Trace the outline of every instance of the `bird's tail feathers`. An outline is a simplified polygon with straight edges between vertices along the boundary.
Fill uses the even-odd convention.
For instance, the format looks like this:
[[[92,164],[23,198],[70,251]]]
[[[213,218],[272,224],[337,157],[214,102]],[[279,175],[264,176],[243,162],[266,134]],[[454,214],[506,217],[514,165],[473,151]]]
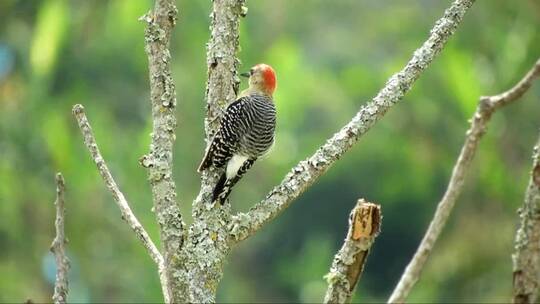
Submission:
[[[217,201],[219,201],[222,206],[230,193],[231,192],[231,188],[230,181],[227,180],[226,174],[224,171],[220,177],[213,191],[212,200],[212,202]]]
[[[225,201],[231,192],[233,186],[241,179],[244,174],[253,164],[255,160],[253,159],[247,159],[234,177],[229,180],[226,175],[226,171],[222,173],[213,191],[212,202],[219,201],[222,206],[225,202]]]

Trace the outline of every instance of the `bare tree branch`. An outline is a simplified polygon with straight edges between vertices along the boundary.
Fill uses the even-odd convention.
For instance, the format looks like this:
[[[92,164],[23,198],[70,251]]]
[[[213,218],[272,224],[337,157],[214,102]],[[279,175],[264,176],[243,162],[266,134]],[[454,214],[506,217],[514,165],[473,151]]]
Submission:
[[[429,37],[420,48],[415,51],[413,56],[402,70],[390,78],[384,87],[372,101],[362,107],[353,119],[322,146],[309,158],[301,162],[289,172],[283,181],[268,194],[266,198],[256,205],[248,213],[241,213],[234,217],[231,226],[231,238],[235,241],[240,241],[252,235],[264,225],[273,219],[286,208],[302,193],[311,185],[337,160],[357,142],[358,138],[365,134],[380,118],[408,92],[414,83],[442,49],[462,21],[463,17],[476,0],[455,0],[451,6],[446,11],[443,17],[437,21]]]
[[[324,303],[349,303],[352,297],[353,292],[363,271],[370,248],[380,231],[381,220],[382,218],[379,205],[373,204],[360,199],[350,213],[349,222],[349,229],[343,245],[334,258],[330,271],[325,277],[328,283],[328,288],[324,299]]]
[[[540,59],[534,66],[525,76],[522,80],[509,90],[501,94],[488,97],[481,97],[478,107],[471,120],[472,124],[467,133],[466,139],[452,173],[446,192],[437,207],[435,214],[423,239],[412,259],[406,268],[400,280],[389,299],[389,303],[403,303],[414,285],[418,280],[424,265],[432,250],[435,242],[443,229],[457,198],[461,191],[464,184],[465,178],[477,148],[480,140],[486,131],[487,125],[493,113],[498,109],[506,105],[519,99],[527,90],[531,85],[533,80],[540,75]]]
[[[86,116],[82,105],[78,104],[73,107],[73,113],[81,130],[85,144],[90,153],[92,158],[96,165],[100,174],[109,190],[112,194],[115,201],[120,210],[123,220],[129,225],[141,242],[154,262],[157,264],[160,279],[164,294],[165,302],[170,302],[169,292],[166,288],[167,284],[167,278],[165,274],[165,264],[162,256],[150,237],[131,210],[128,203],[123,194],[119,189],[110,172],[99,150],[98,146],[94,137],[92,129]]]
[[[176,104],[176,92],[171,70],[171,55],[169,49],[172,32],[177,20],[177,9],[173,0],[156,0],[154,9],[140,18],[147,23],[145,34],[145,49],[149,63],[150,96],[152,109],[153,127],[149,154],[142,157],[139,163],[148,169],[148,178],[152,189],[154,208],[160,229],[160,234],[164,249],[164,259],[170,285],[168,287],[172,302],[179,302],[183,300],[175,273],[182,269],[183,257],[179,254],[184,242],[186,231],[177,202],[176,187],[173,178],[173,148],[177,123],[175,114]]]
[[[538,292],[540,285],[540,138],[539,138],[533,151],[533,167],[531,173],[531,177],[526,191],[524,205],[519,210],[519,214],[521,219],[520,226],[516,234],[515,247],[515,252],[512,257],[513,259],[513,303],[533,303],[537,302]]]
[[[208,77],[206,90],[207,112],[205,120],[205,129],[207,136],[207,142],[211,139],[218,128],[223,109],[227,107],[229,103],[235,100],[240,81],[237,74],[237,70],[240,62],[236,56],[238,52],[239,44],[239,20],[247,11],[245,4],[247,0],[218,0],[213,2],[213,7],[211,15],[211,37],[207,45],[207,55]]]
[[[230,250],[227,227],[230,220],[230,203],[223,206],[212,204],[211,197],[212,190],[217,181],[218,175],[214,168],[203,172],[201,178],[201,188],[199,194],[193,203],[192,213],[194,221],[189,230],[188,237],[184,250],[188,266],[185,273],[179,276],[188,286],[185,291],[186,301],[204,303],[214,302],[218,284],[222,277],[224,262]],[[224,108],[236,99],[239,81],[237,74],[239,62],[236,57],[239,47],[239,31],[240,17],[244,16],[246,11],[245,0],[213,0],[211,19],[211,36],[207,46],[208,81],[206,91],[207,113],[205,121],[206,140],[208,144],[219,125],[219,119]]]
[[[208,145],[219,126],[222,112],[228,105],[235,100],[239,85],[239,79],[237,74],[237,70],[239,65],[239,60],[236,56],[239,49],[239,33],[240,17],[243,17],[247,11],[245,4],[246,0],[214,0],[211,16],[211,36],[207,46],[207,54],[208,76],[206,91],[206,112],[205,123],[206,141]],[[193,218],[200,218],[207,208],[206,207],[211,201],[210,195],[219,175],[211,169],[202,173],[201,191],[198,198],[194,201]]]
[[[65,184],[64,179],[61,173],[56,173],[56,198],[55,202],[56,210],[56,216],[55,225],[56,235],[51,245],[50,250],[55,256],[57,268],[56,279],[54,287],[54,294],[52,298],[53,302],[57,304],[61,304],[66,303],[69,290],[68,287],[68,272],[70,268],[70,263],[65,251],[65,245],[67,241],[64,230],[65,214],[64,196],[65,190]]]

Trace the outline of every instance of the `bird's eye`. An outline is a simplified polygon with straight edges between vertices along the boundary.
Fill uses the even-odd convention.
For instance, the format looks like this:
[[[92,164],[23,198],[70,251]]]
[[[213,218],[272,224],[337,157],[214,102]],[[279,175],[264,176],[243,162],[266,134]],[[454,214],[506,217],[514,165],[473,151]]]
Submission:
[[[249,75],[253,75],[254,74],[254,70],[255,69],[251,68],[249,73],[251,74]]]

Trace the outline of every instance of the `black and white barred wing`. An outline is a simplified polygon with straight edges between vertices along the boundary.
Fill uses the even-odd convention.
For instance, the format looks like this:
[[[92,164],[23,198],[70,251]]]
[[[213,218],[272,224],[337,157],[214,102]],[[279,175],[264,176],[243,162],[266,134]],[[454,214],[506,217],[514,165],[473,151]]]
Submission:
[[[243,97],[230,104],[227,108],[220,124],[220,127],[207,150],[203,159],[199,166],[198,171],[201,172],[211,166],[220,167],[224,166],[237,150],[242,137],[250,127],[249,122],[246,118],[246,111],[247,101],[245,97]]]

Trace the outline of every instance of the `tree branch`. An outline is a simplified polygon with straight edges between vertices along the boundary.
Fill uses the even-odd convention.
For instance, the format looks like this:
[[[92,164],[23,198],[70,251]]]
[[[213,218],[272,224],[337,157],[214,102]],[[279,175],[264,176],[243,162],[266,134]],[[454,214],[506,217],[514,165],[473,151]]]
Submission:
[[[73,107],[73,113],[81,130],[85,144],[90,153],[92,158],[96,165],[100,174],[109,190],[112,194],[115,201],[120,210],[123,220],[129,225],[141,242],[154,262],[157,264],[160,279],[164,294],[165,302],[170,302],[169,292],[166,288],[167,284],[167,278],[165,274],[165,264],[162,256],[150,237],[131,210],[128,203],[123,194],[119,189],[110,172],[99,150],[98,146],[94,137],[92,129],[86,116],[82,105],[78,104]]]
[[[56,217],[55,224],[56,236],[53,241],[50,248],[51,251],[55,256],[57,268],[56,279],[54,287],[54,294],[52,298],[53,302],[57,304],[61,304],[66,303],[69,290],[68,287],[68,272],[70,268],[70,263],[65,252],[65,245],[67,242],[64,231],[65,213],[64,199],[65,187],[64,179],[61,173],[56,173],[56,198],[55,202],[56,210]]]
[[[530,180],[525,195],[525,199],[523,207],[518,210],[521,220],[519,230],[517,231],[515,243],[515,252],[512,257],[513,259],[513,303],[535,303],[538,296],[538,290],[540,286],[540,138],[539,138],[533,151],[533,165]]]
[[[420,48],[415,51],[413,56],[404,68],[390,78],[384,87],[372,101],[362,107],[353,119],[322,146],[309,158],[301,162],[289,172],[283,181],[268,194],[266,198],[256,205],[248,213],[241,213],[234,217],[231,226],[231,238],[235,241],[241,241],[252,235],[264,225],[273,219],[286,208],[324,173],[329,169],[331,165],[353,146],[361,136],[365,134],[378,120],[408,92],[414,83],[442,49],[462,21],[463,17],[476,0],[456,0],[446,11],[443,17],[437,21],[429,37]]]
[[[406,268],[400,280],[389,299],[389,303],[403,303],[414,285],[418,279],[425,263],[433,248],[434,244],[444,227],[457,198],[463,187],[466,175],[478,146],[480,140],[486,131],[487,125],[493,113],[500,108],[519,99],[527,90],[531,85],[533,80],[540,75],[540,59],[530,71],[526,74],[524,78],[508,91],[498,95],[487,97],[481,97],[476,111],[471,119],[472,124],[467,133],[466,139],[452,173],[446,192],[437,207],[435,214],[423,239],[412,259]]]
[[[211,36],[207,46],[207,58],[208,78],[205,97],[206,99],[206,112],[205,123],[206,141],[208,145],[219,126],[221,115],[226,107],[235,100],[240,81],[237,74],[237,70],[240,62],[236,56],[239,49],[239,33],[240,17],[243,17],[247,11],[245,0],[214,0],[211,16]],[[201,191],[198,198],[194,202],[193,217],[197,218],[204,212],[205,206],[211,203],[210,195],[219,175],[212,168],[202,173]]]
[[[180,302],[184,299],[180,293],[180,287],[174,273],[182,269],[183,259],[180,253],[186,234],[185,228],[176,199],[176,188],[173,178],[173,148],[177,123],[175,114],[176,104],[176,93],[171,70],[171,55],[169,49],[171,35],[177,20],[177,9],[173,0],[156,0],[154,9],[140,18],[147,23],[145,34],[145,50],[147,54],[149,65],[150,95],[152,111],[153,127],[149,154],[142,157],[139,163],[148,169],[148,179],[152,189],[154,208],[160,229],[160,234],[164,249],[164,258],[169,284],[168,288],[174,302]]]
[[[221,205],[212,204],[211,197],[212,190],[217,181],[218,174],[214,167],[203,172],[201,178],[201,186],[199,194],[193,202],[192,214],[194,221],[189,230],[185,250],[189,266],[186,273],[180,275],[183,281],[189,285],[186,291],[186,301],[204,303],[214,302],[218,284],[222,277],[224,262],[230,250],[227,227],[230,220],[230,204]],[[235,101],[239,82],[237,71],[239,61],[236,57],[239,47],[239,31],[240,17],[244,16],[246,11],[245,0],[212,0],[211,27],[211,36],[207,46],[208,82],[206,92],[206,101],[207,113],[205,121],[206,140],[208,144],[219,125],[219,119],[224,108],[231,102]]]
[[[325,277],[328,283],[328,288],[324,299],[324,303],[349,303],[356,285],[364,268],[370,248],[380,231],[381,220],[382,218],[379,205],[373,204],[360,199],[350,213],[349,222],[349,229],[343,245],[334,258],[330,271]]]
[[[218,128],[223,110],[227,107],[229,103],[235,100],[238,90],[240,81],[237,74],[237,70],[240,62],[236,56],[239,48],[239,18],[245,16],[247,10],[245,4],[247,0],[214,0],[211,16],[211,37],[207,45],[207,55],[208,77],[206,91],[207,111],[205,121],[205,129],[207,136],[207,142],[211,139]]]

